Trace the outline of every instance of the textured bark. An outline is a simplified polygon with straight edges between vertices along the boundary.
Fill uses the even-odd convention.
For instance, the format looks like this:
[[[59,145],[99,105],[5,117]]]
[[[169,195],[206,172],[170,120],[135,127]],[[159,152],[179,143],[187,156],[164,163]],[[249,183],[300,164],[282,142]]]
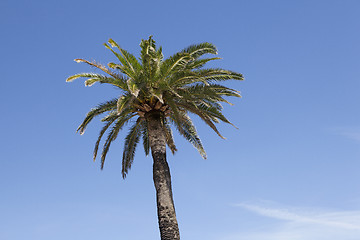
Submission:
[[[166,158],[166,141],[161,120],[163,113],[156,111],[151,111],[145,115],[147,120],[150,145],[153,159],[153,178],[156,191],[158,221],[160,230],[161,240],[179,240],[180,238],[179,230],[175,210],[172,192],[170,170]]]

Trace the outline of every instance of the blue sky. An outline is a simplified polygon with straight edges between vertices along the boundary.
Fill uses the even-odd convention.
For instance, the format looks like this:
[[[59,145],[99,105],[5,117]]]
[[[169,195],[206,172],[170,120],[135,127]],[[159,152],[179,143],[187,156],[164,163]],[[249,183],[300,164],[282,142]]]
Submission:
[[[222,58],[216,66],[244,73],[246,80],[242,82],[232,82],[228,85],[241,91],[243,99],[233,99],[234,106],[226,106],[224,111],[238,129],[223,124],[218,127],[228,140],[222,140],[199,120],[194,119],[208,155],[208,160],[203,160],[193,147],[177,136],[175,140],[179,150],[174,156],[168,156],[172,174],[175,203],[182,239],[233,240],[352,240],[360,239],[360,94],[360,26],[360,1],[225,1],[51,1],[1,0],[0,5],[0,54],[2,82],[0,89],[1,166],[0,171],[0,240],[117,239],[141,240],[159,238],[156,213],[155,192],[152,180],[152,160],[139,149],[132,169],[125,181],[121,177],[122,134],[113,145],[108,156],[104,170],[100,171],[99,162],[92,162],[92,151],[101,124],[94,122],[82,137],[74,132],[90,107],[118,95],[113,88],[105,86],[84,87],[83,82],[65,83],[66,77],[79,72],[93,71],[86,66],[74,63],[75,58],[95,59],[103,64],[116,59],[101,45],[111,37],[131,53],[138,54],[140,41],[152,34],[167,56],[191,44],[208,41],[216,45]]]

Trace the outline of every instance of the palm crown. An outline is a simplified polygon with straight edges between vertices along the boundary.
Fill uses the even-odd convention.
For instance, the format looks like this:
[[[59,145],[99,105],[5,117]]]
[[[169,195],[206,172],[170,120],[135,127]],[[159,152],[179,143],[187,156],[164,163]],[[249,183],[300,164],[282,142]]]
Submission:
[[[197,149],[203,158],[207,158],[204,148],[188,113],[192,113],[198,116],[222,138],[223,138],[214,124],[221,121],[231,124],[229,120],[222,114],[222,102],[229,103],[224,97],[229,96],[240,97],[239,91],[223,86],[218,82],[232,79],[243,80],[242,74],[218,68],[201,68],[208,62],[220,58],[200,58],[206,54],[217,54],[217,48],[212,43],[203,43],[190,46],[166,59],[163,59],[162,48],[157,48],[151,35],[148,40],[142,40],[140,44],[141,51],[139,60],[133,55],[120,47],[116,42],[111,39],[104,45],[119,59],[119,63],[109,63],[107,67],[95,62],[91,62],[83,59],[75,59],[76,62],[83,62],[101,70],[107,74],[89,73],[79,73],[70,77],[65,81],[72,81],[78,78],[87,78],[84,85],[91,86],[97,82],[111,84],[120,89],[121,93],[119,97],[98,105],[89,112],[77,130],[83,134],[88,124],[96,116],[107,113],[102,119],[104,125],[95,144],[94,155],[95,161],[100,142],[105,133],[108,132],[101,154],[101,168],[102,168],[111,143],[116,139],[119,132],[128,121],[133,122],[128,134],[125,139],[122,163],[122,174],[124,178],[131,167],[137,145],[141,137],[145,152],[148,156],[150,148],[148,130],[147,117],[150,113],[157,112],[161,119],[163,131],[166,138],[166,143],[173,154],[176,150],[170,125],[175,126],[179,133]]]

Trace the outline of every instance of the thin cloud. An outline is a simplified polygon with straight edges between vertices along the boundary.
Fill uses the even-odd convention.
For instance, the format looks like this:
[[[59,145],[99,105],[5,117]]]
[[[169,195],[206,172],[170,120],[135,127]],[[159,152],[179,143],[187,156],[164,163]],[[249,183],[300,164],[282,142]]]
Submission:
[[[342,131],[340,134],[351,139],[358,141],[360,141],[360,131],[356,132],[358,131]]]
[[[340,135],[353,140],[358,141],[360,142],[360,127],[341,127],[343,128],[338,128],[334,129],[336,133]]]
[[[321,209],[293,208],[294,207],[270,207],[262,205],[242,203],[235,205],[243,209],[254,213],[260,216],[259,220],[257,223],[257,230],[252,232],[243,232],[231,235],[221,240],[356,240],[360,239],[360,211],[332,211]],[[269,225],[269,219],[273,220]]]
[[[299,210],[291,209],[282,209],[263,207],[255,205],[251,205],[242,203],[237,205],[246,209],[254,212],[263,216],[284,220],[295,222],[315,224],[347,229],[355,229],[360,230],[360,211],[354,212],[324,212],[326,213],[317,212],[311,213]],[[357,219],[357,223],[353,222]]]

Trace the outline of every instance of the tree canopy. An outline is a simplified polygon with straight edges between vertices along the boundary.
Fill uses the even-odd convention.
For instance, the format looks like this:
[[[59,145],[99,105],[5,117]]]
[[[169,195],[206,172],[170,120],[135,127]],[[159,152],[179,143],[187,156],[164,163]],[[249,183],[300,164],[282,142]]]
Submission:
[[[151,112],[156,111],[160,113],[163,128],[166,138],[166,143],[173,154],[177,151],[174,141],[171,125],[188,141],[197,149],[202,157],[206,159],[206,153],[189,114],[193,113],[199,117],[214,131],[223,138],[215,125],[221,121],[230,124],[232,123],[222,114],[222,103],[232,104],[224,97],[241,97],[237,90],[223,86],[221,82],[229,80],[243,80],[243,74],[219,68],[203,68],[207,62],[220,59],[216,57],[202,57],[207,54],[216,55],[218,49],[212,44],[207,42],[192,45],[164,60],[161,46],[157,47],[151,35],[147,40],[142,40],[140,44],[141,51],[139,59],[119,46],[115,41],[111,39],[103,45],[115,55],[119,62],[115,63],[111,62],[105,66],[99,63],[82,59],[75,59],[76,62],[87,64],[102,71],[102,73],[80,73],[69,77],[66,81],[70,82],[78,78],[86,78],[85,85],[90,87],[97,82],[110,84],[119,89],[120,93],[119,97],[110,100],[101,104],[90,110],[77,130],[83,134],[87,126],[95,117],[107,113],[101,120],[104,125],[95,144],[94,154],[93,158],[96,159],[100,142],[104,135],[108,133],[101,152],[101,168],[103,168],[106,156],[112,143],[117,137],[119,132],[127,123],[132,122],[128,133],[125,138],[122,162],[122,174],[125,179],[133,161],[136,149],[141,137],[146,155],[150,152],[146,116]]]

